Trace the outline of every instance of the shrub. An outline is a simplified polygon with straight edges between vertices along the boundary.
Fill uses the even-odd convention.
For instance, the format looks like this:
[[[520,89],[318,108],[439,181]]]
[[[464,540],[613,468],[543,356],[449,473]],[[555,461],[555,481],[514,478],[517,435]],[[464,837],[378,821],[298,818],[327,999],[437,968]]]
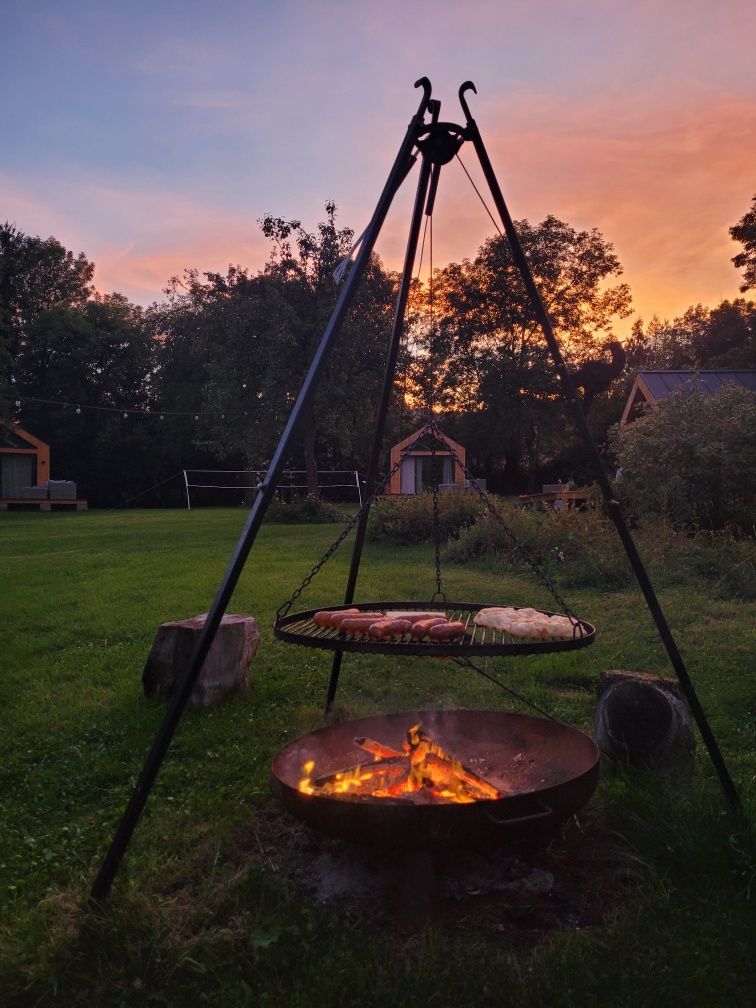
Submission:
[[[266,520],[275,523],[293,524],[314,523],[329,523],[346,522],[349,518],[329,503],[308,495],[307,497],[297,499],[288,504],[275,497],[271,502],[266,513]]]
[[[588,512],[544,513],[529,511],[497,501],[497,509],[518,541],[524,544],[558,585],[566,587],[588,587],[606,591],[622,589],[634,584],[634,574],[613,524],[597,508]],[[705,583],[714,597],[752,599],[756,596],[756,545],[753,540],[739,538],[729,531],[686,533],[675,528],[665,518],[648,519],[634,530],[634,539],[653,584],[667,586],[695,581]],[[446,549],[445,556],[449,562],[464,563],[475,559],[520,571],[527,567],[525,556],[497,519],[487,514]]]
[[[367,538],[377,542],[392,542],[401,546],[433,539],[433,499],[430,493],[395,495],[379,498],[371,511]],[[474,492],[455,491],[439,494],[439,528],[442,541],[455,540],[462,531],[473,525],[482,513],[484,505],[479,495]]]
[[[614,429],[611,440],[613,451],[622,470],[622,476],[618,486],[626,509],[640,518],[646,515],[667,516],[677,527],[719,529],[730,526],[742,534],[753,531],[753,502],[756,497],[756,395],[737,384],[728,384],[716,393],[708,394],[698,391],[681,391],[660,402],[655,410],[638,419],[622,431]]]
[[[528,567],[527,552],[537,558],[549,576],[556,578],[564,585],[596,585],[604,589],[619,588],[629,584],[632,574],[622,547],[612,525],[598,511],[580,512],[539,512],[496,501],[497,510],[512,533],[510,537],[500,521],[489,513],[447,549],[446,556],[452,562],[463,562],[476,558],[489,558],[508,567],[520,569]]]

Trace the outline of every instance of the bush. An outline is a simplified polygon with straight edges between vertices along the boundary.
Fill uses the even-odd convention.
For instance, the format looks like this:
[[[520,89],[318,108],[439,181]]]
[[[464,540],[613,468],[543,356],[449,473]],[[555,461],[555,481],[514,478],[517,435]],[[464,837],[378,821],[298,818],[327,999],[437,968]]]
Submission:
[[[544,513],[527,510],[496,501],[497,509],[517,540],[539,559],[547,573],[560,586],[594,588],[608,592],[628,587],[636,583],[633,572],[613,523],[598,510],[586,512]],[[646,521],[634,530],[634,539],[653,584],[669,586],[693,581],[704,582],[714,597],[752,599],[756,596],[756,544],[751,540],[740,539],[729,531],[714,532],[702,530],[695,534],[688,534],[676,529],[663,518]],[[519,571],[528,568],[525,556],[498,520],[488,513],[448,547],[444,556],[450,562],[463,563],[477,559]]]
[[[581,512],[540,512],[497,501],[496,508],[513,535],[508,534],[500,521],[489,513],[448,548],[446,555],[451,562],[463,562],[476,558],[489,558],[514,569],[528,568],[527,552],[536,557],[547,573],[564,585],[581,586],[597,585],[605,589],[616,589],[626,586],[633,577],[622,546],[611,523],[597,511]]]
[[[405,545],[431,540],[433,536],[433,499],[430,493],[395,495],[379,498],[371,511],[367,534],[369,539],[376,542],[388,542]],[[439,494],[439,528],[442,541],[455,540],[462,531],[474,525],[485,507],[478,493],[473,492],[456,491]]]
[[[729,527],[746,534],[753,532],[753,502],[756,497],[756,395],[737,384],[728,384],[716,393],[708,394],[698,391],[681,391],[660,402],[654,411],[638,419],[622,431],[614,429],[611,440],[613,452],[622,470],[618,488],[627,511],[639,517],[650,515],[665,516],[678,527],[718,529]]]
[[[275,497],[271,502],[265,516],[266,520],[275,523],[293,524],[314,523],[335,523],[348,521],[348,516],[337,510],[333,505],[311,496],[307,496],[287,503]]]

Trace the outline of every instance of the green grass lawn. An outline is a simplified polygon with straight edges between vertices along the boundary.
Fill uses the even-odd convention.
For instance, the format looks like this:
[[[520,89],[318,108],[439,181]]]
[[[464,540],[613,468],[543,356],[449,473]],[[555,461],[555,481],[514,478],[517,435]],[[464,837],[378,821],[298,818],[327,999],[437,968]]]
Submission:
[[[731,815],[700,744],[693,783],[682,790],[649,780],[605,779],[584,814],[632,855],[639,873],[601,927],[559,930],[528,947],[437,927],[409,938],[362,932],[359,917],[309,902],[256,858],[246,856],[244,841],[271,812],[270,759],[283,743],[320,724],[330,661],[328,653],[283,645],[272,637],[273,615],[339,532],[338,526],[264,526],[229,609],[256,616],[263,636],[246,693],[207,711],[187,710],[107,903],[97,914],[85,909],[85,898],[165,708],[141,695],[141,670],[159,623],[207,611],[247,515],[243,509],[0,515],[0,775],[0,1005],[249,1005],[608,1006],[754,1006],[754,842],[751,824],[756,743],[756,695],[753,685],[754,604],[709,599],[695,583],[659,594],[745,806],[745,817]],[[624,668],[670,674],[665,654],[639,592],[569,592],[572,608],[596,625],[600,635],[592,648],[567,654],[497,659],[488,668],[558,717],[590,732],[596,678],[603,669]],[[343,717],[427,706],[510,707],[507,697],[487,682],[444,662],[346,655],[337,704]],[[429,598],[433,590],[432,550],[372,545],[365,548],[358,597]],[[488,568],[446,566],[445,588],[448,598],[551,607],[535,580],[519,579]],[[303,608],[339,603],[349,560],[348,542],[302,596]]]

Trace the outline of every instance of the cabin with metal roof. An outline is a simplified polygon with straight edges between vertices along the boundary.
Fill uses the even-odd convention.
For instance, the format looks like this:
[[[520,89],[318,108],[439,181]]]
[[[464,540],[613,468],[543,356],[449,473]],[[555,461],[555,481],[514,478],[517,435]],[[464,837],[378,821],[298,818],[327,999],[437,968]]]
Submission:
[[[648,403],[653,408],[661,400],[682,389],[694,390],[709,393],[716,392],[728,383],[736,383],[756,393],[756,370],[696,370],[662,371],[638,371],[620,421],[620,428],[624,428],[638,417],[643,406]]]
[[[387,489],[388,494],[415,494],[431,488],[437,478],[440,490],[459,489],[465,486],[465,474],[463,469],[466,453],[465,448],[436,429],[432,431],[427,424],[392,447],[390,454],[390,466],[393,471],[401,459],[401,464],[394,473]],[[433,458],[437,459],[438,471],[433,473]]]

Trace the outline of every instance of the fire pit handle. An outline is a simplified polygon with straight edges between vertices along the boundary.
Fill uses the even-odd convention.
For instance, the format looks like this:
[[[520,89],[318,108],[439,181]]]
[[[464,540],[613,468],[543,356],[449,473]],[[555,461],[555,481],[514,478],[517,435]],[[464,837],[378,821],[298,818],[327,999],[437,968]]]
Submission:
[[[524,816],[499,819],[490,812],[486,812],[487,818],[497,826],[519,825],[524,823],[535,822],[546,819],[554,815],[553,810],[542,802],[543,811]]]

